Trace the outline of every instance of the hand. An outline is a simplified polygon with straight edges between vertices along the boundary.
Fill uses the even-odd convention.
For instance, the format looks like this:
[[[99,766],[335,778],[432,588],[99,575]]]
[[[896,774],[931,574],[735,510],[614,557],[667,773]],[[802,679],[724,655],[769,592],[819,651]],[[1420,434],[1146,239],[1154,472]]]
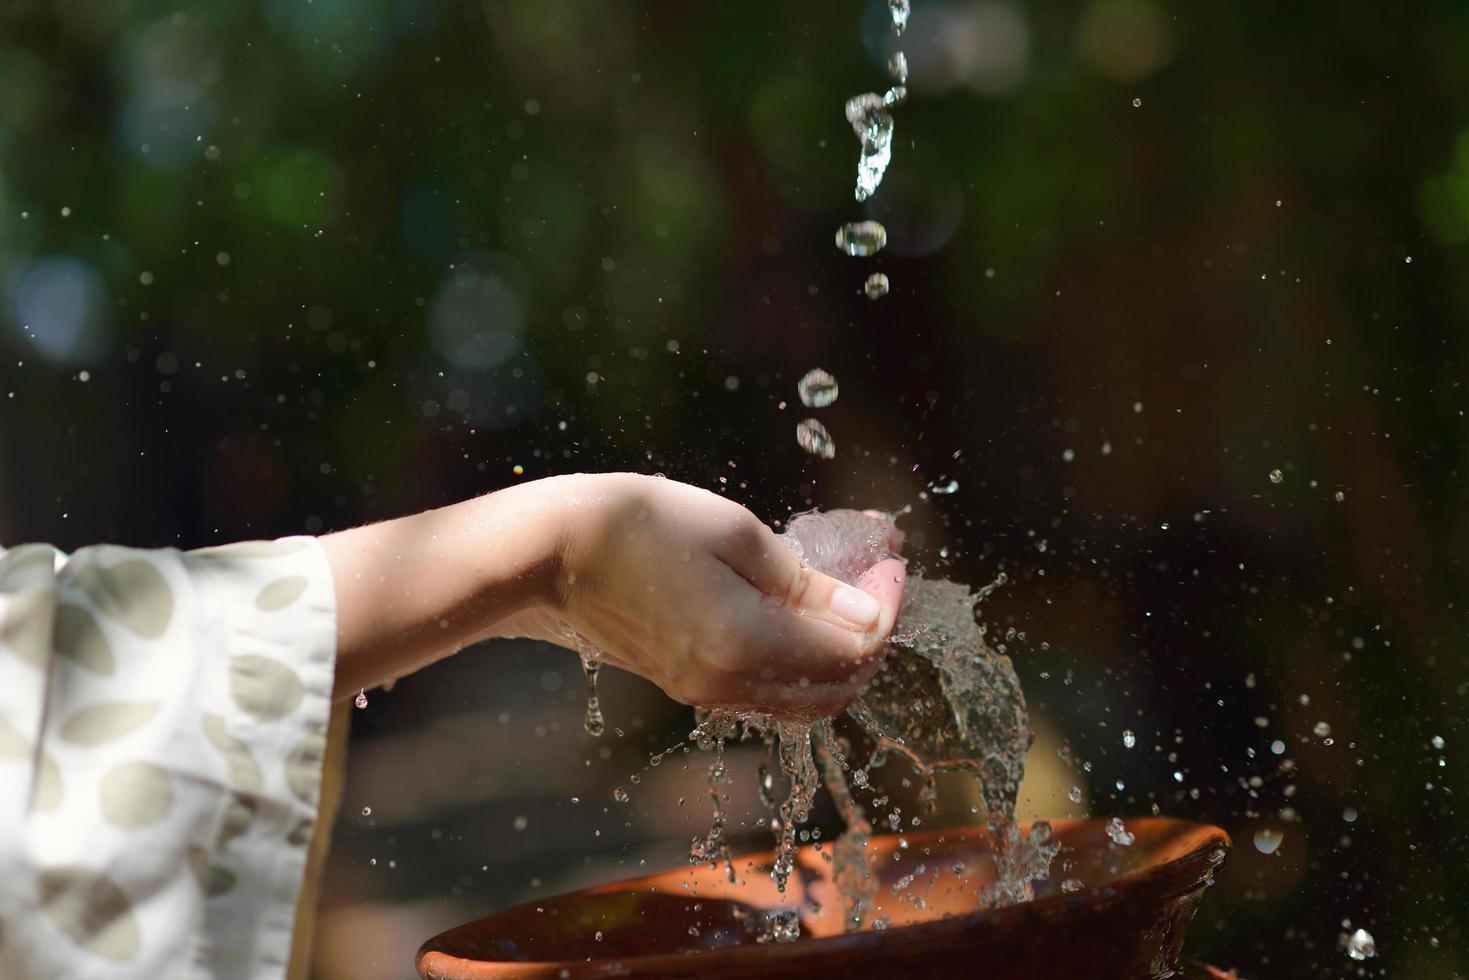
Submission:
[[[855,587],[815,570],[795,552],[819,544],[822,555],[808,555],[826,568],[835,557],[831,542],[804,540],[799,532],[783,540],[745,508],[713,493],[665,479],[614,474],[556,478],[571,517],[552,594],[537,607],[507,618],[493,629],[497,636],[529,636],[569,646],[573,633],[594,645],[603,660],[648,678],[677,700],[699,706],[740,708],[799,717],[834,716],[859,693],[878,667],[886,639],[896,618],[905,579],[904,565],[891,557],[902,537],[886,522],[853,514],[869,533],[842,567]]]

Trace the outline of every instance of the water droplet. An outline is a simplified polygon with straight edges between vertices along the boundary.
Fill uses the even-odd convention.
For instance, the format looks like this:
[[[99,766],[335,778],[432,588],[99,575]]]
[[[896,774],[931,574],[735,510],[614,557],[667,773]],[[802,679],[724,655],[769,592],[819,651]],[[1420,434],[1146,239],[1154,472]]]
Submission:
[[[371,816],[372,812],[372,808],[369,806],[364,806],[361,810],[362,816],[366,817]]]
[[[625,803],[629,802],[630,797],[627,790],[623,787],[619,786],[614,789],[613,794],[614,799],[620,803]]]
[[[1345,498],[1345,495],[1343,491],[1337,490],[1334,495],[1335,502],[1343,502]]]
[[[808,418],[798,424],[796,435],[798,444],[808,453],[827,459],[835,458],[835,442],[824,426],[817,420]]]
[[[890,289],[890,281],[884,273],[874,272],[867,279],[864,284],[864,291],[867,297],[874,300],[879,299],[887,295]]]
[[[599,737],[605,732],[605,720],[601,710],[597,689],[597,682],[600,669],[600,661],[593,655],[584,653],[581,658],[587,685],[587,704],[583,727],[590,736]],[[579,647],[583,645],[582,640],[576,640]]]
[[[888,59],[888,69],[894,80],[900,84],[906,84],[908,77],[908,68],[906,56],[903,51],[897,51]]]
[[[803,405],[814,408],[824,408],[834,403],[838,399],[839,390],[837,378],[820,368],[812,368],[798,381],[798,394]]]
[[[1269,481],[1273,484],[1277,485],[1283,483],[1284,475],[1280,469],[1276,468],[1271,470],[1268,475]]]
[[[894,88],[887,97],[869,92],[853,97],[846,102],[845,114],[861,144],[855,192],[855,199],[860,202],[867,200],[878,188],[890,162],[894,124],[889,108],[905,94],[905,90]]]
[[[1441,750],[1444,749],[1446,743],[1442,736],[1435,735],[1430,740],[1432,747],[1437,750]]]
[[[528,825],[528,818],[524,815],[518,815],[514,817],[512,824],[515,831],[524,831]]]
[[[866,221],[846,223],[839,228],[835,237],[836,247],[851,256],[871,256],[886,246],[886,228],[877,221]]]
[[[1135,733],[1130,730],[1125,730],[1122,734],[1122,741],[1124,746],[1129,749],[1135,748],[1136,743],[1136,738]]]
[[[1120,846],[1129,846],[1133,844],[1136,836],[1126,830],[1120,818],[1113,817],[1105,827],[1106,835],[1116,844]]]
[[[1354,960],[1361,961],[1374,957],[1376,953],[1375,940],[1371,933],[1362,928],[1358,928],[1348,939],[1346,950],[1349,957]]]
[[[365,709],[368,704],[368,699],[365,693],[365,689],[361,689],[354,700],[355,707],[359,709]]]
[[[1313,728],[1313,732],[1317,737],[1324,738],[1330,736],[1332,730],[1330,724],[1323,720],[1316,723]]]
[[[1074,804],[1080,804],[1083,800],[1083,792],[1079,786],[1072,786],[1068,793],[1068,799]]]
[[[1284,836],[1283,832],[1270,828],[1264,828],[1255,832],[1253,842],[1257,851],[1267,855],[1272,854],[1279,848]]]
[[[1082,889],[1085,885],[1078,879],[1071,878],[1064,880],[1061,884],[1061,889],[1063,893],[1073,893]]]
[[[900,36],[906,28],[911,12],[910,0],[887,0],[890,11],[894,32]]]
[[[1140,108],[1142,104],[1142,99],[1139,97],[1135,97],[1132,101],[1132,106],[1135,108]]]

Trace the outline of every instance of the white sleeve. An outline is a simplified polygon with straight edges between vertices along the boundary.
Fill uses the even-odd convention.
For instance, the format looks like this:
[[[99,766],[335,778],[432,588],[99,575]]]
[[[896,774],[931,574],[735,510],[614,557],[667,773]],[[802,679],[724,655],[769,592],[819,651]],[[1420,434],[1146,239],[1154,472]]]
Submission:
[[[301,537],[190,552],[97,546],[69,556],[36,544],[0,553],[0,977],[279,979],[285,975],[309,843],[315,830],[336,652],[336,609],[330,567],[316,539]]]

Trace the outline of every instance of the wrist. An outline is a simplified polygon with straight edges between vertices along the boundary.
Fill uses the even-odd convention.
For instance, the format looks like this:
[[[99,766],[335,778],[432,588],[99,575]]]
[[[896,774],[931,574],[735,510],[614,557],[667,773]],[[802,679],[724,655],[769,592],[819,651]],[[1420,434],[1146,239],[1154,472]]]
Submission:
[[[529,485],[542,489],[547,497],[555,502],[546,517],[548,529],[544,538],[550,551],[540,583],[538,604],[547,611],[560,615],[568,613],[579,598],[596,591],[606,566],[605,557],[608,542],[622,518],[638,500],[638,483],[645,478],[632,474],[613,473],[609,474],[576,474],[549,478]]]

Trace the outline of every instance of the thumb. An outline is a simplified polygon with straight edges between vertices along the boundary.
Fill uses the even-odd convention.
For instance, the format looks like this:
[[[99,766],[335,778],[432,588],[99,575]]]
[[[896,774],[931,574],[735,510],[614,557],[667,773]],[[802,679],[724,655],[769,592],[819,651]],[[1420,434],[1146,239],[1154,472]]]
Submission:
[[[869,568],[853,586],[809,568],[797,567],[793,584],[786,590],[785,603],[800,614],[828,622],[869,638],[863,646],[876,646],[886,639],[896,620],[907,572],[901,561],[889,558]]]
[[[898,559],[885,559],[872,567],[857,581],[857,588],[878,601],[881,609],[873,634],[874,645],[880,645],[886,641],[894,627],[900,609],[903,592],[906,582],[906,566]]]

